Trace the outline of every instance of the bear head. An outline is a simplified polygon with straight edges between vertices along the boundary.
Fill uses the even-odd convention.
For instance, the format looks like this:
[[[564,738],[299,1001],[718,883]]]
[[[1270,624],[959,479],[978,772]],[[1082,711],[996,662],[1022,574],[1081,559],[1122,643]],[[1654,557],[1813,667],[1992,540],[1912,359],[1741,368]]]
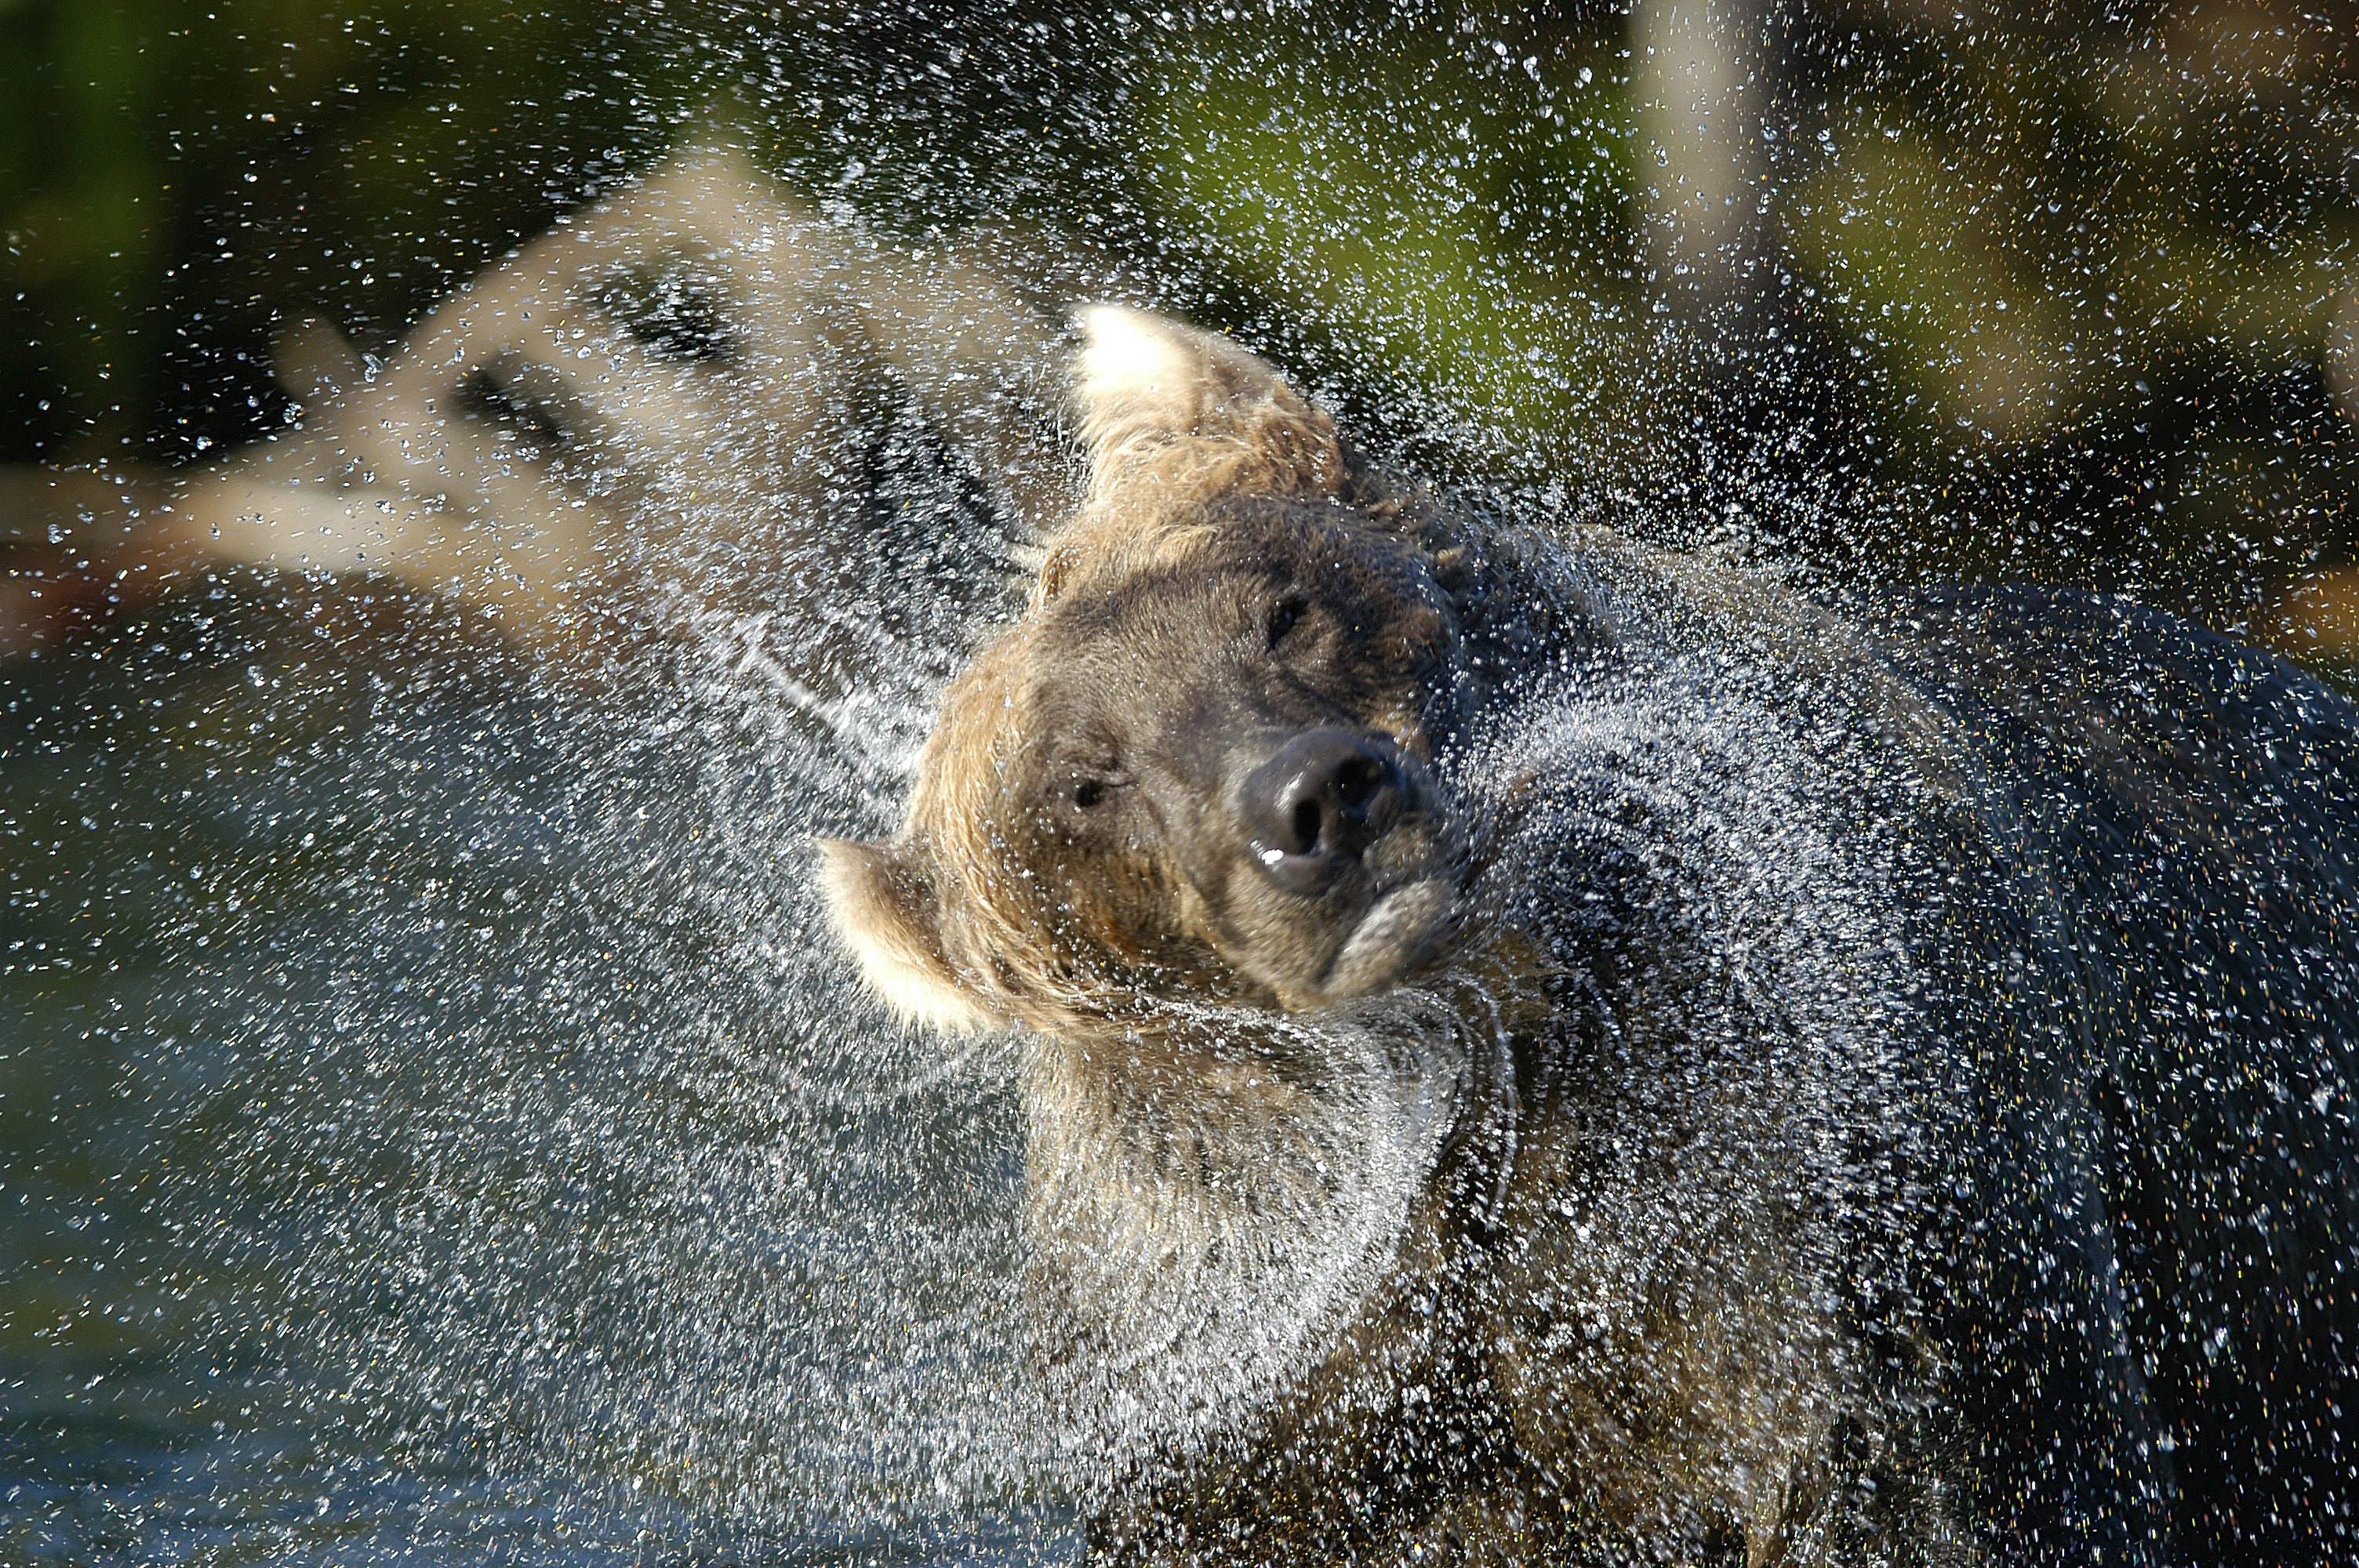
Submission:
[[[876,991],[907,1018],[944,1029],[1144,1027],[1172,1003],[1222,1002],[1299,1011],[1395,985],[1432,957],[1447,935],[1463,860],[1432,762],[1454,692],[1458,613],[1410,505],[1387,494],[1321,411],[1235,343],[1130,309],[1085,310],[1074,395],[1091,481],[1079,514],[1051,538],[1025,616],[947,690],[902,828],[884,843],[825,842],[824,881],[836,925]]]

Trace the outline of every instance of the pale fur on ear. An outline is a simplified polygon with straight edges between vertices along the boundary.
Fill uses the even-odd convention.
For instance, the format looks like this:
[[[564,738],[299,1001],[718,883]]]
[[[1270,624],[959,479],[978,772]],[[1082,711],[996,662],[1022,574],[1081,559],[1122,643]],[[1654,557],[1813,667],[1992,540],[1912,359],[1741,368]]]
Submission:
[[[1083,524],[1114,514],[1149,512],[1226,495],[1336,498],[1345,481],[1346,467],[1332,417],[1293,390],[1269,364],[1230,340],[1128,308],[1100,304],[1079,310],[1074,318],[1086,343],[1076,362],[1073,395],[1092,472]]]
[[[929,911],[920,908],[925,884],[900,864],[891,845],[821,838],[821,881],[834,926],[858,964],[869,987],[902,1021],[950,1033],[981,1033],[1006,1027],[1006,1021],[963,991],[941,952]]]

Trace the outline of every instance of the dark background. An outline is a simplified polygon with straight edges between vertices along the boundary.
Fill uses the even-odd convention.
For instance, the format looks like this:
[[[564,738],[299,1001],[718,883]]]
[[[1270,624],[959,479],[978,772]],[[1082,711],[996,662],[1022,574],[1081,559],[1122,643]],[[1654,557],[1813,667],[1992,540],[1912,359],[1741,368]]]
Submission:
[[[2129,591],[2333,665],[2355,647],[2351,418],[2334,380],[2349,365],[2359,209],[2359,7],[2290,4],[1561,6],[1504,15],[1402,7],[745,6],[701,1],[321,6],[259,0],[16,0],[0,8],[0,456],[74,462],[125,455],[178,463],[253,437],[284,416],[266,361],[273,324],[321,313],[381,349],[451,284],[679,141],[724,126],[792,186],[909,235],[1013,220],[1058,247],[1085,240],[1155,276],[1168,302],[1277,351],[1403,453],[1437,470],[1624,492],[1625,523],[1852,575],[2026,577]],[[1721,70],[1719,96],[1680,95],[1697,38]]]

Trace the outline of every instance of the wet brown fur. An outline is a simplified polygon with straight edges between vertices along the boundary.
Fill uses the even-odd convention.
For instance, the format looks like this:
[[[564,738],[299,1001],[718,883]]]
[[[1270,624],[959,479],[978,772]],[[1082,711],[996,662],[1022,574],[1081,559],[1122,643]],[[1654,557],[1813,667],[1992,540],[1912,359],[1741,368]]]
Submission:
[[[1059,603],[1093,591],[1119,603],[1173,574],[1215,572],[1240,539],[1307,528],[1413,554],[1434,574],[1439,601],[1400,600],[1389,623],[1353,626],[1355,657],[1381,671],[1463,645],[1480,596],[1440,514],[1411,491],[1389,489],[1337,439],[1332,420],[1233,343],[1125,313],[1098,319],[1079,395],[1093,478],[1082,511],[1050,543],[1029,612],[948,691],[900,832],[886,845],[829,845],[827,874],[839,925],[881,993],[908,1017],[955,1029],[1024,1025],[1033,1270],[1051,1364],[1113,1366],[1215,1285],[1245,1292],[1318,1231],[1337,1194],[1321,1132],[1334,1085],[1234,1011],[1215,1028],[1174,1019],[1172,1000],[1285,1011],[1298,1004],[1243,972],[1190,878],[1153,853],[1028,861],[1007,804],[1037,767],[1038,682],[1086,654],[1056,622]],[[1114,1557],[1205,1561],[1558,1560],[1671,1541],[1732,1563],[1820,1561],[1850,1539],[1826,1477],[1831,1431],[1862,1405],[1873,1376],[1817,1307],[1787,1209],[1744,1202],[1749,1188],[1785,1181],[1772,1151],[1729,1160],[1722,1221],[1701,1232],[1666,1210],[1659,1254],[1647,1278],[1606,1278],[1570,1204],[1595,1162],[1577,1090],[1536,1065],[1563,1025],[1570,977],[1533,941],[1502,929],[1454,935],[1445,969],[1424,968],[1457,1009],[1490,1018],[1500,1053],[1462,1065],[1454,1124],[1385,1254],[1308,1327],[1315,1345],[1276,1371],[1238,1366],[1210,1433],[1113,1460],[1132,1479],[1103,1498],[1094,1536]],[[1606,1013],[1634,1021],[1622,1051],[1674,1061],[1688,1044],[1635,1021],[1680,1018],[1697,971],[1661,934],[1656,965],[1603,983]],[[1358,720],[1419,755],[1424,718],[1462,666],[1362,701]],[[1584,1292],[1612,1305],[1603,1343],[1550,1303]],[[1739,1141],[1707,1106],[1662,1139]],[[1901,1516],[1921,1502],[1886,1467],[1885,1513]]]

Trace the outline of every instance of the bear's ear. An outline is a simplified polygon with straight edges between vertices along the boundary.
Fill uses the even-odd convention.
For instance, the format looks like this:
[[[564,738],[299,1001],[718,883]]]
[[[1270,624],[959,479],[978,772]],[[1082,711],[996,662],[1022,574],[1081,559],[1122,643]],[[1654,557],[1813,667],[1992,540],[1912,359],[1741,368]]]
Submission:
[[[1145,312],[1112,306],[1094,306],[1076,313],[1086,344],[1076,363],[1074,389],[1081,435],[1091,463],[1089,510],[1101,514],[1200,502],[1225,495],[1336,498],[1346,480],[1345,463],[1332,419],[1292,389],[1267,363],[1224,337],[1197,330]]]
[[[856,959],[870,988],[904,1021],[951,1033],[977,1033],[1005,1027],[1005,1021],[962,990],[939,944],[932,895],[925,879],[902,863],[891,845],[821,838],[821,884],[837,931]]]

